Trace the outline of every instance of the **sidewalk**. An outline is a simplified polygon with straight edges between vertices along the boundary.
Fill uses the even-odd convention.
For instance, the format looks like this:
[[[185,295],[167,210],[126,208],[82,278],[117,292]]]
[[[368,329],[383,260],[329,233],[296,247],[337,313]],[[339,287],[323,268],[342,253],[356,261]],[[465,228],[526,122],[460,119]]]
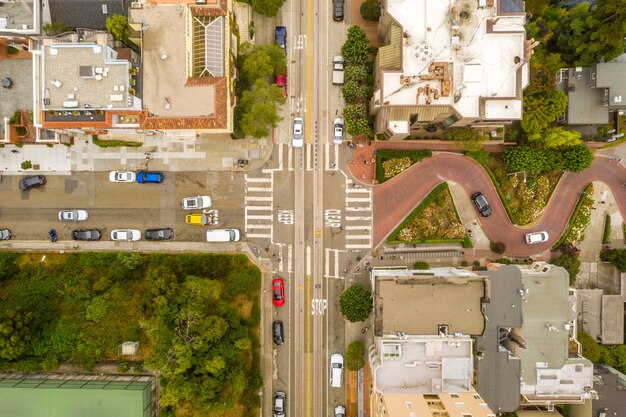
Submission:
[[[90,136],[75,137],[73,146],[59,144],[48,146],[41,144],[25,144],[22,148],[9,144],[0,149],[0,171],[4,174],[11,175],[27,173],[41,173],[65,175],[75,171],[137,170],[144,169],[168,171],[233,171],[242,169],[234,166],[240,158],[250,162],[242,170],[253,170],[263,166],[272,153],[273,145],[270,139],[250,139],[232,140],[228,134],[196,137],[187,133],[179,134],[175,132],[168,135],[145,136],[142,147],[127,147],[103,148],[93,144]],[[22,170],[21,165],[23,161],[31,161],[33,168],[28,170]]]

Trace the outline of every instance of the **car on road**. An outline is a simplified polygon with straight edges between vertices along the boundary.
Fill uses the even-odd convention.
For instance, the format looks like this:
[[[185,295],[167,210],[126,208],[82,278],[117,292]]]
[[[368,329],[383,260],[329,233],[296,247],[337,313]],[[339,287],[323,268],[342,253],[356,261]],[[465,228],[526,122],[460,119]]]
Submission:
[[[283,322],[279,320],[274,320],[272,324],[273,334],[273,340],[275,344],[279,346],[283,345],[284,341],[283,332]]]
[[[109,174],[109,178],[110,182],[115,182],[126,183],[135,182],[136,176],[134,172],[130,171],[111,171]]]
[[[206,236],[207,242],[235,242],[239,241],[241,237],[239,229],[208,229],[206,232]]]
[[[139,171],[136,175],[136,181],[143,184],[146,183],[162,183],[164,178],[164,175],[160,172],[155,172]]]
[[[281,74],[283,75],[276,75],[275,78],[275,85],[281,90],[281,94],[280,97],[285,98],[287,97],[287,91],[286,74]]]
[[[144,232],[144,238],[147,240],[172,240],[174,233],[171,228],[162,228],[160,229],[149,229]]]
[[[293,123],[293,133],[292,146],[295,148],[302,148],[304,143],[304,123],[303,119],[298,117],[299,118],[294,118]]]
[[[343,21],[344,17],[344,0],[332,0],[333,10],[333,20],[338,22]]]
[[[346,413],[345,407],[341,405],[337,405],[335,408],[334,413],[334,417],[345,417]]]
[[[277,391],[274,397],[274,417],[281,417],[285,416],[286,402],[286,394],[281,391]]]
[[[472,200],[477,208],[482,217],[489,217],[492,213],[491,207],[482,193],[477,192],[472,195]]]
[[[141,231],[137,229],[116,229],[111,232],[111,240],[116,241],[137,241],[141,239]]]
[[[39,187],[45,185],[47,179],[42,175],[31,176],[25,177],[19,181],[18,187],[19,185],[20,190],[25,191],[31,188]]]
[[[336,144],[341,145],[343,141],[344,135],[344,125],[345,127],[344,119],[340,117],[338,117],[334,119],[333,125],[334,129],[333,142]]]
[[[101,232],[97,229],[78,229],[72,231],[71,236],[73,240],[90,241],[98,241],[101,237]]]
[[[185,220],[186,224],[191,225],[199,225],[203,226],[208,225],[215,225],[214,217],[203,213],[192,213],[194,214],[189,214],[185,216]]]
[[[284,286],[284,281],[280,278],[275,278],[272,283],[273,302],[274,306],[279,307],[285,304]]]
[[[70,221],[75,222],[80,221],[84,221],[88,219],[88,213],[86,210],[72,209],[67,210],[63,210],[58,212],[58,217],[60,221]]]
[[[330,383],[331,387],[340,388],[342,384],[343,372],[343,356],[340,354],[332,354],[330,358]]]
[[[287,31],[285,26],[277,26],[275,29],[275,41],[283,50],[286,54],[287,48],[287,44],[286,46],[287,38]]]
[[[12,234],[10,230],[5,228],[6,229],[0,229],[0,240],[9,240],[12,236]]]
[[[209,196],[196,196],[192,197],[187,197],[182,199],[182,205],[183,209],[187,210],[202,209],[211,207],[212,201]]]
[[[546,231],[540,231],[538,232],[526,233],[525,238],[527,244],[535,244],[547,242],[549,238],[548,232]]]

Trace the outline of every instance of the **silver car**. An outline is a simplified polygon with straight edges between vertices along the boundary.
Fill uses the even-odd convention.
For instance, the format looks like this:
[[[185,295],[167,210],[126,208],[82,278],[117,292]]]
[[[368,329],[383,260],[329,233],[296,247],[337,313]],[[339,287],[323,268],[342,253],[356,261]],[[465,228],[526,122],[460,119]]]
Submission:
[[[294,118],[293,123],[293,135],[292,146],[295,148],[302,148],[304,143],[304,122],[302,118]]]
[[[333,126],[334,127],[333,142],[336,144],[341,145],[343,141],[344,135],[344,125],[345,127],[344,119],[340,117],[338,117],[334,119]]]
[[[187,210],[202,209],[211,207],[212,201],[210,197],[205,195],[206,196],[201,196],[187,197],[182,199],[182,205],[183,209]]]
[[[8,229],[0,229],[0,240],[9,240],[12,236],[12,234],[10,230]]]
[[[136,229],[116,229],[111,232],[111,240],[116,241],[137,241],[141,239],[141,231]]]
[[[525,235],[526,243],[529,244],[535,244],[547,242],[549,238],[548,232],[546,231],[538,231],[540,232],[535,232],[529,233]]]
[[[88,212],[85,210],[72,209],[68,210],[63,210],[58,213],[58,217],[60,221],[70,221],[75,222],[80,221],[84,221],[88,219]]]

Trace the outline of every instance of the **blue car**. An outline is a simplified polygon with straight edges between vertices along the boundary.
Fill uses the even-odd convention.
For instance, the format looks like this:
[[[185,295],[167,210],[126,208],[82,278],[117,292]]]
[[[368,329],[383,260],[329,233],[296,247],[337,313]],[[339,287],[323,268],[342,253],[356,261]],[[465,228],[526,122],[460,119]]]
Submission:
[[[141,171],[137,173],[136,177],[136,181],[139,183],[162,183],[164,178],[163,174],[159,172],[153,172]]]
[[[285,26],[277,26],[275,29],[275,41],[283,50],[286,54],[287,46],[286,44],[287,40],[287,31]]]

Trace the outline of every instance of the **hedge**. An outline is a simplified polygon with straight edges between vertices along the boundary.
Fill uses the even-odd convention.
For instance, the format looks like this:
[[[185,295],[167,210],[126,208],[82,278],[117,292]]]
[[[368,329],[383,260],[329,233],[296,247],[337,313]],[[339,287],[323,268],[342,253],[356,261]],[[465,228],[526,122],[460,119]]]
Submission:
[[[385,179],[383,163],[386,160],[403,158],[408,157],[411,161],[411,166],[426,158],[432,156],[432,151],[428,150],[407,150],[385,149],[380,149],[376,151],[376,165],[375,170],[376,174],[376,178],[379,184],[391,179]]]

